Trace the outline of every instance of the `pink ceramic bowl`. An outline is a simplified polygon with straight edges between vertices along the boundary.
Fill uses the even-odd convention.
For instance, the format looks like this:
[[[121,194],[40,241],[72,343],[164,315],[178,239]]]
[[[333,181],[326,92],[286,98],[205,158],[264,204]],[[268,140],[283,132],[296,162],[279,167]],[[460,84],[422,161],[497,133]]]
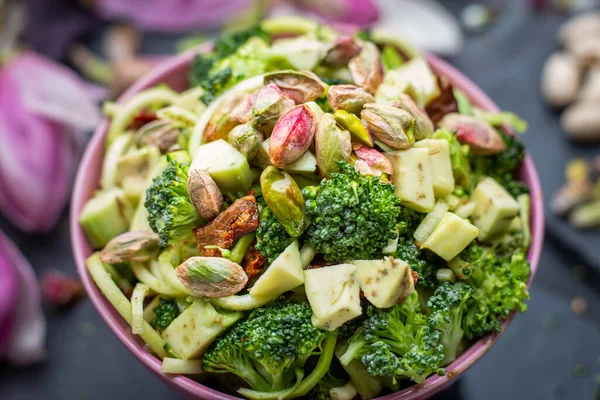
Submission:
[[[79,275],[92,302],[109,327],[133,355],[152,371],[175,389],[193,398],[210,399],[235,399],[235,397],[214,390],[184,376],[168,375],[161,372],[161,361],[145,349],[141,340],[131,333],[131,328],[120,316],[95,285],[86,267],[86,258],[93,253],[78,222],[83,206],[97,188],[104,154],[104,141],[108,128],[106,119],[98,128],[87,148],[78,171],[74,189],[71,207],[71,221],[72,245]],[[420,385],[415,385],[380,399],[400,399],[404,400],[426,398],[450,384],[454,379],[472,365],[493,345],[500,335],[492,334],[478,341],[447,368],[447,375],[443,377],[433,376]],[[530,284],[536,271],[542,248],[544,232],[544,220],[542,192],[537,172],[531,158],[527,155],[521,173],[521,178],[531,189],[531,222],[533,241],[528,257],[531,264]],[[194,55],[189,52],[178,56],[162,64],[131,87],[118,101],[124,101],[140,91],[161,83],[165,83],[174,89],[180,91],[187,88],[187,77]],[[433,56],[429,56],[428,60],[436,72],[447,77],[455,87],[465,92],[476,106],[489,111],[498,111],[497,106],[471,81],[447,63]],[[507,329],[512,317],[502,324],[503,330]]]

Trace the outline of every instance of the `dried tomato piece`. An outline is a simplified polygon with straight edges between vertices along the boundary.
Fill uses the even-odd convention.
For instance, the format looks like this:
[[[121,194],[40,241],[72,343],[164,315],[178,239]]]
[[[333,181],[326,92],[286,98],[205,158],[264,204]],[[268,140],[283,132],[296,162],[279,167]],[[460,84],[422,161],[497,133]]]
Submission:
[[[455,97],[454,97],[452,84],[444,77],[437,76],[438,85],[441,91],[440,95],[426,107],[426,111],[432,121],[435,125],[447,114],[459,111],[458,110],[458,105]]]

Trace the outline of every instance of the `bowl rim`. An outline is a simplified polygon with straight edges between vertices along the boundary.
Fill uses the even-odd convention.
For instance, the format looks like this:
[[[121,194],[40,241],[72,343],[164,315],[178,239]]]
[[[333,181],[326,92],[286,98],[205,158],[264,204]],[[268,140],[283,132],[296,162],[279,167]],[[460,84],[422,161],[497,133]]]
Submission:
[[[92,192],[88,178],[90,166],[104,149],[104,142],[109,126],[108,121],[105,117],[93,134],[79,165],[73,189],[70,213],[71,244],[78,273],[87,293],[96,309],[113,333],[137,359],[170,386],[188,396],[213,400],[240,399],[218,391],[182,375],[171,375],[161,372],[161,361],[147,350],[138,338],[122,326],[122,319],[111,304],[102,294],[93,281],[86,267],[86,260],[93,252],[79,223],[79,219],[82,209]],[[487,352],[509,326],[515,314],[514,311],[502,324],[502,332],[490,334],[471,345],[469,349],[447,367],[447,374],[442,377],[435,375],[428,378],[421,384],[415,384],[398,392],[377,398],[381,400],[412,400],[430,396],[446,387]],[[521,167],[521,177],[531,190],[531,221],[532,243],[527,256],[531,266],[531,273],[527,286],[530,286],[537,269],[544,241],[544,211],[542,190],[537,171],[528,152]],[[427,54],[426,59],[437,74],[445,76],[454,86],[464,91],[474,104],[487,111],[499,111],[498,107],[477,85],[447,62],[433,55]],[[160,64],[129,88],[116,102],[121,103],[142,90],[160,83],[164,76],[168,76],[172,71],[191,63],[198,52],[208,49],[209,43],[198,49],[178,55]],[[97,181],[92,187],[97,187]]]

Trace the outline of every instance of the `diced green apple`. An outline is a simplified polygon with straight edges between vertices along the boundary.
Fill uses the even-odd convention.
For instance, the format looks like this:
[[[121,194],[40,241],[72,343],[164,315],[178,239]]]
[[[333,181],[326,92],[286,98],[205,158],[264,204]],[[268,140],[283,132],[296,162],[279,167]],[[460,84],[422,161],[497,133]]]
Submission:
[[[291,163],[284,166],[280,169],[293,174],[312,174],[316,172],[316,159],[313,153],[307,150],[296,160]],[[257,155],[253,161],[253,163],[263,168],[272,165],[269,156],[269,145],[270,139],[266,139],[259,147]]]
[[[252,183],[252,174],[248,163],[245,157],[236,149],[224,140],[219,140],[199,146],[195,154],[190,169],[206,170],[213,179],[223,194],[224,193],[247,192]]]
[[[422,249],[426,248],[432,251],[445,260],[448,261],[454,258],[472,242],[476,238],[479,233],[479,229],[465,220],[450,212],[446,212],[443,218],[426,240],[418,246]]]
[[[214,340],[216,338],[236,322],[242,318],[243,314],[239,312],[226,312],[218,313],[210,303],[204,300],[196,300],[184,311],[163,331],[162,336],[169,344],[175,353],[184,360],[193,359],[201,356]]]
[[[431,170],[434,192],[436,198],[443,198],[449,195],[454,191],[455,185],[450,156],[449,144],[446,140],[436,139],[425,139],[415,143],[413,147],[420,148],[428,148],[430,157]]]
[[[398,68],[388,71],[385,76],[384,81],[379,87],[376,94],[376,102],[385,102],[394,100],[400,93],[405,93],[412,97],[419,106],[423,108],[433,100],[438,97],[440,93],[440,89],[437,83],[437,77],[432,71],[426,60],[422,58],[417,58],[403,64]]]
[[[114,188],[98,192],[95,196],[86,203],[82,211],[79,221],[91,245],[95,249],[99,249],[104,247],[111,239],[128,230],[131,217],[133,213],[133,208],[127,199],[124,190],[117,188]]]
[[[429,158],[429,150],[425,148],[412,148],[405,150],[400,150],[384,154],[391,161],[393,168],[393,181],[396,196],[404,202],[406,206],[420,212],[429,212],[433,210],[435,202],[431,169]]]
[[[358,316],[362,313],[362,309],[360,305],[360,289],[358,284],[352,275],[356,268],[350,264],[341,264],[338,265],[306,270],[304,272],[306,296],[311,306],[313,312],[312,321],[314,326],[329,331],[333,331],[346,322]]]
[[[491,177],[487,177],[478,184],[471,196],[471,200],[476,204],[471,217],[474,224],[480,229],[479,240],[485,241],[503,233],[508,229],[512,221],[519,214],[519,204],[504,188]]]
[[[357,260],[349,262],[356,267],[354,276],[367,299],[370,303],[379,308],[387,308],[403,302],[414,292],[414,282],[409,265],[404,261],[390,257],[381,260]]]
[[[250,290],[250,295],[257,297],[273,297],[282,294],[299,286],[304,283],[304,277],[300,253],[297,241],[294,241],[281,253],[258,279]]]
[[[426,216],[421,222],[415,231],[413,237],[419,242],[424,242],[430,235],[440,222],[446,213],[449,209],[448,205],[445,201],[441,200],[436,203],[434,210],[426,215]]]

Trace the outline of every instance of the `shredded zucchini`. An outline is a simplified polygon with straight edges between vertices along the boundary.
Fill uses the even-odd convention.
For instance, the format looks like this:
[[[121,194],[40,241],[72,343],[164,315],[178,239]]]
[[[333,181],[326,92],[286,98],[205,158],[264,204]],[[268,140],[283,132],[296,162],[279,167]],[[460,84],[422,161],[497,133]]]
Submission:
[[[219,298],[211,298],[210,301],[213,305],[227,310],[238,311],[245,311],[254,309],[262,306],[268,303],[274,299],[273,297],[256,297],[249,294],[243,295],[236,295]]]
[[[165,357],[162,364],[161,369],[162,372],[170,374],[178,374],[195,375],[204,373],[202,366],[202,360],[184,360],[175,358]]]
[[[131,325],[132,323],[132,306],[130,302],[117,286],[106,271],[103,264],[100,260],[98,251],[87,259],[87,267],[95,283],[103,294],[115,308],[124,319]],[[162,359],[167,356],[164,347],[166,343],[160,335],[147,322],[143,321],[143,332],[139,335],[154,353]]]
[[[149,291],[149,287],[141,283],[137,283],[135,287],[131,298],[132,310],[132,333],[139,335],[144,332],[144,320],[143,316],[144,312],[144,300]]]
[[[146,285],[155,292],[166,295],[171,296],[181,295],[182,293],[168,284],[164,282],[151,273],[147,268],[146,264],[139,262],[132,262],[131,264],[133,273],[138,280]]]
[[[160,274],[160,277],[162,277],[166,283],[178,291],[182,294],[187,295],[192,295],[187,289],[181,282],[177,276],[173,265],[171,261],[173,254],[173,252],[170,247],[161,253],[158,260],[158,266]]]

